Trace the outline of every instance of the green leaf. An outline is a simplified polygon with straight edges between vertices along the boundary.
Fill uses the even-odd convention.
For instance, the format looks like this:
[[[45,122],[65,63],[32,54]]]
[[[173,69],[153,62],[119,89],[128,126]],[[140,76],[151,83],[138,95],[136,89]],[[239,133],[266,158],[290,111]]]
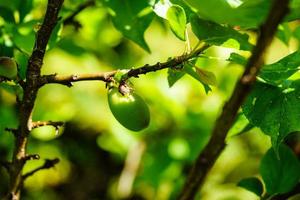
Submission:
[[[115,27],[126,37],[136,43],[146,51],[151,52],[144,38],[144,33],[150,24],[154,16],[152,10],[149,6],[148,2],[145,0],[134,1],[130,0],[108,0],[104,2],[111,10],[112,20]]]
[[[261,196],[263,193],[263,185],[259,178],[253,177],[249,177],[251,178],[247,178],[243,179],[237,184],[238,186],[243,188],[254,193],[258,196]]]
[[[290,82],[289,87],[284,88],[280,88],[275,86],[259,82],[254,86],[253,90],[242,107],[243,112],[251,124],[260,128],[263,132],[271,137],[273,145],[276,148],[289,133],[300,130],[299,115],[300,117],[300,80],[296,81]]]
[[[0,83],[0,89],[3,89],[12,94],[13,94],[17,95],[19,99],[22,99],[23,97],[23,90],[21,86],[11,82],[3,82],[5,83]]]
[[[233,53],[230,54],[230,57],[226,60],[237,64],[243,65],[241,66],[245,66],[247,62],[247,59],[244,57],[238,54],[233,52]]]
[[[28,54],[32,51],[34,44],[35,38],[35,34],[33,31],[29,33],[24,35],[18,32],[15,32],[14,37],[13,35],[13,40],[15,44],[16,45],[22,50],[26,52]]]
[[[27,14],[31,11],[33,4],[33,0],[20,0],[19,7],[18,5],[19,15],[20,20],[22,23]]]
[[[277,32],[277,36],[282,42],[288,46],[289,44],[289,42],[292,36],[292,32],[288,24],[289,23],[284,23],[280,25],[279,26]]]
[[[217,83],[215,75],[212,72],[208,71],[195,67],[195,69],[199,77],[199,80],[200,78],[202,82],[208,85],[216,86]]]
[[[17,9],[19,4],[21,3],[19,2],[23,0],[16,0],[12,1],[0,0],[0,6],[5,7],[13,11]]]
[[[56,25],[51,34],[48,44],[48,49],[46,50],[49,50],[53,48],[57,43],[58,42],[60,41],[61,37],[60,38],[63,27],[63,21],[59,21]]]
[[[169,87],[171,87],[181,78],[185,75],[185,72],[183,71],[169,68],[168,71],[168,78],[167,76]]]
[[[19,52],[15,54],[15,58],[17,63],[18,63],[18,73],[19,77],[23,80],[25,80],[26,76],[27,68],[28,60],[28,56],[23,54]]]
[[[81,46],[75,42],[71,39],[66,37],[63,37],[57,44],[58,47],[63,50],[69,53],[70,53],[75,56],[80,56],[85,53],[86,53],[86,49],[85,49]]]
[[[272,64],[266,65],[263,67],[259,75],[259,77],[270,83],[279,84],[281,83],[299,70],[300,62],[300,51],[297,51],[283,58],[277,62]]]
[[[246,34],[242,34],[235,30],[228,27],[222,26],[216,23],[209,21],[208,21],[201,19],[196,15],[191,15],[190,21],[191,23],[193,33],[197,36],[199,40],[204,41],[209,44],[214,45],[221,45],[230,39],[233,39],[237,41],[240,45],[240,49],[245,50],[251,50],[253,46],[253,45],[248,42],[248,40],[249,36]]]
[[[208,1],[202,0],[185,0],[187,3],[196,9],[199,15],[200,16],[205,19],[217,22],[218,23],[224,23],[225,21],[229,22],[228,18],[232,17],[227,15],[227,14],[231,15],[232,13],[232,9],[226,1],[222,0],[212,0]],[[225,15],[221,13],[226,13],[226,15]]]
[[[291,191],[294,187],[299,181],[300,177],[300,162],[294,154],[288,147],[284,145],[280,145],[278,149],[278,155],[273,148],[269,149],[262,159],[260,166],[260,172],[264,181],[266,187],[267,193],[271,195],[278,194],[282,194]]]
[[[198,80],[204,87],[207,94],[211,89],[209,85],[215,85],[216,81],[216,79],[213,73],[208,71],[203,70],[196,67],[194,67],[190,65],[185,65],[184,67],[184,71],[195,79]]]
[[[0,55],[9,57],[13,57],[13,47],[11,46],[7,46],[5,42],[4,41],[2,42],[0,38]]]
[[[0,104],[0,133],[4,131],[5,128],[17,128],[18,126],[18,116],[15,110],[15,107],[7,105],[3,105],[2,101]],[[0,91],[1,89],[1,83],[0,85]]]
[[[213,21],[220,24],[228,24],[234,26],[240,26],[243,28],[254,28],[259,26],[265,19],[268,13],[272,1],[266,0],[261,0],[235,1],[213,0],[205,1],[207,0],[184,0],[197,10],[199,16],[202,18]],[[230,2],[235,2],[235,4]]]
[[[190,16],[191,14],[195,14],[195,13],[189,5],[183,0],[170,0],[172,4],[175,4],[180,6],[184,9],[186,16]],[[187,18],[187,22],[189,22],[189,18]]]
[[[233,125],[230,129],[227,135],[229,135],[226,137],[230,137],[239,135],[247,132],[253,128],[254,126],[251,124],[249,122],[243,113],[239,113]]]
[[[14,15],[12,10],[8,9],[10,8],[0,6],[0,13],[1,13],[0,17],[1,17],[7,22],[15,23]]]
[[[171,28],[171,29],[176,36],[180,39],[184,41],[185,41],[185,36],[186,24],[187,20],[186,19],[186,15],[184,10],[181,6],[177,5],[172,5],[168,10],[166,16]]]
[[[290,11],[286,17],[285,17],[284,21],[291,21],[296,20],[300,18],[300,11],[299,13],[300,5],[300,1],[298,0],[292,0],[290,4]]]
[[[12,37],[12,39],[15,45],[23,51],[27,53],[29,55],[32,50],[34,45],[36,32],[34,30],[38,23],[38,21],[37,20],[33,20],[25,23],[19,24],[16,26],[12,27],[11,33],[13,34]]]
[[[293,33],[293,35],[299,42],[300,40],[300,26],[299,26],[297,27],[296,27]]]
[[[189,5],[196,9],[198,14],[201,18],[213,21],[220,24],[227,24],[233,26],[238,26],[244,29],[255,28],[259,27],[265,20],[270,9],[272,1],[268,0],[242,0],[238,1],[230,0],[225,1],[223,0],[208,0],[210,1],[202,0],[185,0]],[[299,0],[293,0],[290,4],[290,10],[289,14],[285,17],[284,21],[290,21],[295,20],[300,18],[300,14],[299,10],[300,8],[300,4]]]

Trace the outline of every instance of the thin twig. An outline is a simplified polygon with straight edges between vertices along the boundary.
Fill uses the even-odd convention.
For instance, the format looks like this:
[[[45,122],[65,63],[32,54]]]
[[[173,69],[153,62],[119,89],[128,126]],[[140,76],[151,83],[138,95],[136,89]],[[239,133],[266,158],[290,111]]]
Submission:
[[[53,168],[55,165],[59,163],[59,159],[57,158],[53,159],[46,159],[43,165],[23,175],[23,176],[22,180],[24,181],[29,177],[33,175],[37,172],[41,170]]]
[[[211,46],[207,44],[204,44],[203,46],[199,48],[195,51],[189,54],[178,56],[166,62],[162,63],[158,62],[157,64],[152,65],[148,65],[148,64],[142,67],[136,68],[130,70],[124,75],[123,76],[123,81],[125,81],[130,78],[133,77],[137,77],[142,74],[147,74],[145,73],[153,72],[164,69],[169,68],[174,68],[185,63],[186,62],[202,53],[208,48]]]
[[[206,176],[225,147],[225,138],[236,117],[238,110],[250,92],[256,80],[256,76],[263,64],[263,54],[271,42],[277,29],[278,24],[282,21],[283,17],[289,12],[288,6],[289,0],[274,0],[272,7],[265,23],[261,26],[260,33],[257,43],[252,52],[252,55],[248,61],[246,68],[242,76],[236,85],[231,97],[224,106],[221,114],[217,120],[213,129],[210,140],[203,151],[199,154],[188,175],[187,179],[178,199],[183,200],[193,200],[198,190],[202,185]]]
[[[29,53],[19,47],[18,45],[14,44],[13,43],[13,47],[17,50],[28,58],[30,57],[30,54],[27,54]],[[12,39],[12,38],[11,37],[11,39]]]
[[[122,79],[124,79],[121,81],[125,81],[128,79],[133,77],[137,77],[142,74],[146,74],[150,72],[154,72],[160,70],[168,68],[175,68],[175,67],[183,64],[193,58],[204,52],[210,46],[206,44],[194,51],[193,53],[179,56],[162,63],[159,62],[153,65],[151,65],[147,64],[141,67],[135,68],[130,69],[127,73],[123,75]],[[114,76],[117,71],[112,71],[110,72],[106,72],[89,74],[67,75],[68,76],[52,74],[54,75],[45,75],[41,77],[40,76],[39,84],[40,82],[40,87],[46,84],[50,84],[53,83],[65,85],[69,87],[72,86],[72,82],[85,81],[97,80],[99,81],[110,82],[112,77]]]
[[[18,131],[18,129],[12,128],[6,128],[3,130],[10,132],[14,134],[14,136],[16,136]]]
[[[46,84],[50,84],[53,83],[65,85],[69,87],[71,87],[73,82],[84,81],[89,80],[98,80],[106,82],[108,82],[110,81],[112,76],[117,72],[115,71],[111,71],[113,72],[94,73],[90,74],[83,74],[63,75],[59,75],[55,74],[51,75],[45,75],[41,77],[39,83],[40,83],[40,87]]]

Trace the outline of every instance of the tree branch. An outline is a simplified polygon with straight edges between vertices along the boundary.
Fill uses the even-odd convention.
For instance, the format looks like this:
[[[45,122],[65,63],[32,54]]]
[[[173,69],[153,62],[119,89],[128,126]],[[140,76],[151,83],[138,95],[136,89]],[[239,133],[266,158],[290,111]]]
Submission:
[[[252,52],[252,54],[247,63],[246,68],[242,76],[237,83],[233,92],[228,102],[224,104],[223,110],[216,122],[209,141],[204,150],[199,154],[188,175],[187,179],[178,199],[183,200],[190,200],[194,198],[198,190],[202,185],[206,176],[225,147],[225,139],[228,132],[233,123],[239,109],[245,99],[250,92],[256,80],[256,76],[263,64],[263,55],[265,51],[270,44],[276,32],[278,25],[289,10],[288,7],[289,0],[274,0],[272,7],[265,23],[260,27],[260,35],[256,45]]]
[[[110,72],[104,72],[89,74],[83,74],[63,75],[59,75],[55,74],[51,75],[45,75],[41,77],[40,78],[40,87],[46,84],[50,84],[53,83],[65,85],[69,87],[71,87],[73,82],[83,81],[87,81],[96,80],[107,82],[111,81],[111,77],[113,77],[116,72],[117,71],[114,71]]]
[[[142,74],[147,74],[145,73],[153,72],[164,69],[169,68],[175,68],[194,58],[198,56],[199,54],[203,53],[206,49],[210,47],[210,45],[206,44],[204,44],[204,45],[196,50],[189,54],[185,54],[180,56],[178,56],[166,62],[162,63],[158,62],[158,63],[154,65],[150,65],[146,64],[145,66],[129,70],[126,74],[124,74],[122,78],[124,82],[125,81],[130,78],[133,77],[137,77]]]
[[[58,13],[63,3],[63,0],[48,0],[47,8],[43,23],[37,33],[34,48],[32,53],[28,61],[27,71],[26,76],[26,81],[23,86],[24,90],[24,96],[20,104],[19,116],[20,124],[18,131],[16,135],[15,148],[13,154],[11,169],[9,175],[10,175],[9,194],[7,195],[7,199],[20,200],[20,192],[23,180],[22,174],[22,170],[25,164],[26,160],[26,148],[28,139],[28,135],[30,131],[28,126],[31,121],[31,115],[39,86],[39,82],[40,72],[42,66],[47,44],[49,40],[51,34],[57,22],[58,18]]]
[[[53,159],[46,159],[43,165],[27,173],[22,176],[23,177],[22,180],[24,181],[29,177],[33,175],[37,172],[41,170],[53,168],[58,162],[59,164],[59,159],[57,158]]]
[[[159,62],[153,65],[151,65],[147,64],[141,67],[135,68],[130,69],[127,73],[123,75],[122,79],[125,81],[130,78],[133,77],[137,77],[142,74],[146,74],[150,72],[154,72],[160,70],[168,68],[174,68],[185,63],[186,62],[196,57],[203,52],[210,46],[206,44],[199,48],[195,51],[190,54],[181,55],[162,63]],[[100,80],[98,81],[110,82],[117,71],[113,71],[109,72],[106,72],[89,74],[67,75],[68,76],[52,74],[54,75],[45,75],[41,77],[40,76],[39,84],[40,82],[40,87],[46,84],[50,84],[53,83],[65,85],[69,87],[72,86],[73,81],[74,82],[83,81]]]

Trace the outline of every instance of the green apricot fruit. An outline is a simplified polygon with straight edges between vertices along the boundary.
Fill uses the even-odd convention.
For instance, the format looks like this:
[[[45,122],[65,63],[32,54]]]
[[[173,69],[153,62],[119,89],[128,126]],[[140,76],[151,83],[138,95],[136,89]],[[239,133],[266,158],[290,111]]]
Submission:
[[[4,56],[3,56],[1,57],[0,58],[0,75],[4,76],[8,78],[13,79],[17,76],[17,65],[16,61],[12,58]]]
[[[146,128],[149,124],[150,120],[150,114],[149,109],[147,105],[141,97],[133,92],[128,92],[124,94],[121,94],[118,89],[119,88],[114,87],[108,90],[108,102],[110,109],[112,113],[119,123],[125,127],[126,128],[133,131],[139,131]]]

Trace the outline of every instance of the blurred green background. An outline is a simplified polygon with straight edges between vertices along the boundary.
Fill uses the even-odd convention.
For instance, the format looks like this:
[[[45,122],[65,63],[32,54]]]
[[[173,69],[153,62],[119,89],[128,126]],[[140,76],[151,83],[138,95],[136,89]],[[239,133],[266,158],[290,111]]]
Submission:
[[[40,89],[34,109],[33,120],[65,121],[66,125],[56,135],[54,127],[42,127],[32,131],[28,148],[28,153],[37,153],[43,158],[39,161],[29,161],[24,172],[40,166],[45,158],[59,158],[61,162],[52,169],[40,171],[26,181],[22,198],[27,200],[36,199],[51,200],[70,199],[74,200],[95,199],[153,199],[160,200],[173,199],[178,194],[193,161],[209,139],[211,129],[224,103],[231,93],[237,79],[243,70],[243,67],[226,61],[230,54],[238,50],[222,47],[212,47],[195,64],[200,67],[215,73],[218,83],[207,95],[200,83],[186,75],[170,89],[167,80],[167,70],[150,73],[137,79],[132,79],[135,91],[144,98],[149,106],[151,114],[150,126],[141,132],[131,132],[120,125],[114,118],[109,109],[107,101],[107,91],[103,82],[91,81],[76,83],[70,88],[59,85],[48,85]],[[149,54],[132,42],[122,36],[113,26],[107,9],[99,4],[81,12],[75,19],[83,26],[77,30],[71,25],[58,29],[61,33],[58,43],[54,46],[50,46],[45,58],[42,73],[47,74],[55,73],[65,75],[79,73],[89,73],[136,67],[166,60],[171,57],[185,53],[186,44],[175,37],[162,19],[156,17],[146,31],[145,38],[151,50]],[[209,174],[201,192],[202,200],[252,200],[259,199],[255,195],[235,185],[240,179],[258,174],[259,163],[262,156],[271,145],[269,138],[261,133],[259,129],[254,129],[244,134],[235,137],[234,133],[247,122],[242,117],[236,124],[227,140],[228,145]],[[35,0],[32,11],[26,17],[23,24],[18,27],[12,39],[24,53],[17,50],[8,44],[7,34],[14,25],[6,22],[0,17],[2,40],[1,54],[14,56],[22,66],[26,64],[26,54],[30,54],[34,39],[33,26],[42,19],[46,1]],[[17,126],[17,114],[14,92],[1,83],[0,92],[0,158],[10,160],[13,148],[13,135],[3,130],[7,127],[12,128]],[[267,63],[273,62],[296,49],[299,42],[293,37],[288,48],[282,41],[276,39],[267,55]],[[68,16],[82,1],[76,0],[66,0],[61,13],[62,17]],[[0,167],[0,197],[7,189],[8,176],[4,169]],[[193,47],[196,42],[195,37],[189,29],[190,42]],[[250,40],[255,41],[255,35],[252,34]],[[247,56],[247,52],[238,52]]]

